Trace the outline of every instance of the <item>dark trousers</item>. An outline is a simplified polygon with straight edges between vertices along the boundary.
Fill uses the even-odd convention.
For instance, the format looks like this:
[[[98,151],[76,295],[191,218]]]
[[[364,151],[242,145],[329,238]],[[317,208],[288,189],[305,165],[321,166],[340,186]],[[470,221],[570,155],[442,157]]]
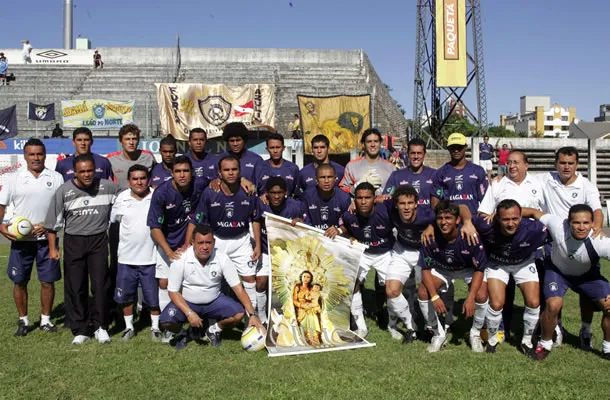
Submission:
[[[108,230],[109,238],[110,264],[109,263],[110,281],[110,293],[114,293],[116,286],[116,280],[118,268],[118,255],[119,233],[120,223],[117,222],[110,224],[109,231]],[[116,307],[116,302],[114,302],[114,299],[110,299],[109,306],[113,312]]]
[[[68,298],[66,311],[70,321],[70,327],[74,335],[89,335],[100,327],[106,328],[108,320],[107,301],[111,297],[110,286],[110,280],[108,266],[108,235],[104,232],[99,234],[86,236],[64,234],[64,274],[66,293],[64,297]],[[94,298],[89,305],[89,280],[91,284],[91,291]]]

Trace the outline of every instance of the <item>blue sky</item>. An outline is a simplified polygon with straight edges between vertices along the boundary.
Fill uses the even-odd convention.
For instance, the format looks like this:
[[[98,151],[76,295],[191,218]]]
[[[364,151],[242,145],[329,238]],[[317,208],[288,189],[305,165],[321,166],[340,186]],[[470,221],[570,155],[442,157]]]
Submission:
[[[292,0],[293,8],[289,0],[229,1],[214,1],[175,0],[170,2],[134,0],[75,1],[75,33],[91,39],[94,46],[111,46],[158,47],[173,46],[177,32],[184,47],[252,47],[362,49],[368,54],[382,80],[393,88],[392,95],[406,108],[408,118],[412,115],[416,1],[380,0],[373,1],[355,0]],[[552,101],[567,106],[576,106],[579,119],[592,120],[598,113],[598,105],[610,101],[610,82],[607,78],[607,67],[610,61],[607,30],[608,0],[588,0],[577,2],[566,0],[481,0],[482,4],[489,123],[498,124],[500,113],[518,112],[520,95],[550,95]],[[3,8],[0,48],[20,47],[20,39],[29,38],[35,48],[58,47],[62,45],[62,16],[63,0],[30,0],[26,3]]]

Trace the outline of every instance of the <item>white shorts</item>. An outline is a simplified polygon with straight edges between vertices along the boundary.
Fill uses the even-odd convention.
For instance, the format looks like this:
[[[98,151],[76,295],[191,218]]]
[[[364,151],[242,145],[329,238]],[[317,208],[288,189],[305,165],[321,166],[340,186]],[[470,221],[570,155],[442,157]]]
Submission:
[[[165,253],[161,248],[157,246],[156,266],[155,275],[156,279],[169,279],[169,270],[171,262]]]
[[[539,278],[536,266],[534,260],[529,260],[523,263],[515,265],[501,265],[490,263],[485,271],[486,280],[495,279],[502,281],[505,285],[508,284],[510,275],[514,276],[515,284],[518,285],[528,282],[539,282]]]
[[[479,160],[479,164],[485,171],[489,171],[493,170],[493,165],[492,160]]]
[[[438,290],[442,292],[446,292],[452,283],[453,280],[458,279],[462,279],[468,285],[470,285],[474,271],[470,269],[458,271],[452,271],[432,268],[431,271],[432,275],[437,277],[445,283]]]
[[[388,267],[392,262],[392,251],[387,252],[382,254],[371,254],[363,253],[361,257],[359,267],[358,278],[361,282],[365,280],[369,271],[371,267],[377,271],[378,281],[381,285],[385,285],[386,276]]]
[[[260,257],[257,264],[256,272],[256,276],[269,276],[270,274],[270,258],[267,253],[263,253]]]
[[[256,275],[257,262],[252,261],[253,248],[250,239],[249,233],[244,233],[243,235],[235,238],[230,238],[223,239],[216,236],[216,248],[221,252],[227,255],[234,264],[240,276],[252,276]]]
[[[407,248],[396,242],[392,251],[392,263],[388,269],[386,280],[399,280],[404,285],[407,280],[411,275],[412,272],[417,266],[420,254],[419,250]],[[421,276],[421,268],[420,270],[420,278]]]

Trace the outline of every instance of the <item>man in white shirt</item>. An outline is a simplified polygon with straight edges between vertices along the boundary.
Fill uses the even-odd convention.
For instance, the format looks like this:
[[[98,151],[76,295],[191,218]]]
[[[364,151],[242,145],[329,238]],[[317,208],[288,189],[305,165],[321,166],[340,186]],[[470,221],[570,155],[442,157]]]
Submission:
[[[110,223],[116,222],[120,223],[118,254],[118,266],[114,299],[116,303],[121,305],[126,327],[122,334],[121,339],[126,341],[135,336],[135,330],[133,324],[133,304],[136,300],[138,285],[142,287],[143,300],[151,312],[151,336],[154,341],[160,341],[162,336],[159,327],[159,309],[158,284],[155,277],[156,265],[156,249],[151,234],[150,229],[146,224],[152,196],[152,191],[149,186],[150,182],[150,173],[147,167],[137,164],[129,168],[127,177],[130,189],[119,193],[111,212]]]
[[[55,293],[54,282],[61,279],[60,262],[49,258],[49,245],[43,223],[55,192],[63,183],[62,175],[45,167],[46,151],[44,144],[38,139],[33,138],[27,141],[24,147],[24,157],[27,165],[27,169],[21,169],[10,178],[0,191],[0,221],[3,221],[7,205],[12,205],[14,215],[28,218],[34,227],[31,236],[19,241],[9,230],[10,223],[6,224],[0,224],[0,233],[11,241],[11,249],[7,270],[9,278],[14,282],[13,294],[19,315],[18,329],[14,336],[26,336],[30,328],[28,317],[28,294],[27,285],[30,279],[33,264],[35,259],[38,277],[41,283],[41,299],[42,307],[40,329],[46,332],[57,332],[57,327],[49,320]]]
[[[24,64],[28,64],[32,63],[31,57],[32,47],[29,40],[22,40],[21,43],[23,44],[22,57]]]
[[[187,344],[188,336],[182,328],[183,323],[188,321],[191,327],[198,329],[203,328],[203,319],[213,319],[218,321],[207,328],[205,334],[213,346],[217,347],[221,345],[221,331],[226,328],[230,328],[238,324],[242,320],[245,311],[249,318],[248,327],[255,326],[260,330],[265,331],[263,326],[255,314],[255,310],[241,283],[236,267],[228,257],[215,248],[215,240],[210,225],[196,225],[192,234],[192,246],[187,249],[177,261],[172,262],[169,275],[168,290],[171,301],[161,314],[161,323],[163,328],[178,334],[175,338],[175,346],[177,350],[184,349]],[[223,278],[237,296],[238,301],[227,296],[221,292]]]
[[[563,306],[563,297],[569,288],[587,297],[595,303],[603,310],[602,327],[604,338],[602,345],[602,352],[603,358],[610,360],[610,283],[600,274],[600,258],[610,259],[610,239],[605,237],[593,237],[592,228],[594,221],[594,213],[591,207],[585,204],[577,204],[570,208],[567,219],[532,209],[524,210],[524,216],[532,216],[539,220],[546,225],[554,241],[550,259],[547,258],[543,293],[547,304],[541,315],[542,337],[532,357],[536,360],[542,360],[546,358],[552,349],[552,337],[554,329],[558,322],[559,314]]]

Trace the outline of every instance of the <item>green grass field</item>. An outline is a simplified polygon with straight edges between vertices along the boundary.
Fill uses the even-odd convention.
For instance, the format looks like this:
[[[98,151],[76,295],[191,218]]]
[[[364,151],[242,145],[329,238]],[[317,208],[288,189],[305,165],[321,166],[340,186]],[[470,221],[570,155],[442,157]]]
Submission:
[[[535,362],[525,358],[517,349],[518,342],[502,344],[495,355],[473,354],[462,336],[455,334],[451,343],[442,352],[431,354],[426,353],[426,344],[421,342],[405,345],[393,340],[369,320],[370,336],[366,339],[377,344],[375,348],[269,359],[265,351],[252,354],[241,351],[238,331],[225,333],[222,347],[218,349],[191,342],[185,351],[177,352],[169,346],[151,342],[147,328],[128,343],[121,342],[119,332],[112,331],[113,343],[100,346],[95,340],[81,346],[71,346],[71,331],[63,329],[57,334],[45,334],[36,329],[23,338],[14,338],[17,316],[12,297],[12,284],[3,272],[0,288],[0,399],[14,399],[191,398],[273,398],[343,399],[372,398],[463,399],[503,398],[524,399],[610,399],[608,379],[610,363],[599,357],[601,343],[600,314],[596,313],[593,332],[595,352],[585,353],[576,348],[580,322],[577,296],[569,292],[563,317],[564,325],[570,334],[565,345],[553,351],[545,362]],[[39,286],[34,276],[30,286],[30,321],[39,324]],[[59,281],[53,320],[62,324],[62,283]],[[0,245],[0,264],[5,271],[9,246]],[[610,263],[603,266],[606,276],[610,276]],[[465,286],[458,286],[459,297],[463,297]],[[458,323],[459,331],[467,330],[466,324]],[[518,313],[514,325],[521,324]],[[523,302],[518,295],[517,305]]]

